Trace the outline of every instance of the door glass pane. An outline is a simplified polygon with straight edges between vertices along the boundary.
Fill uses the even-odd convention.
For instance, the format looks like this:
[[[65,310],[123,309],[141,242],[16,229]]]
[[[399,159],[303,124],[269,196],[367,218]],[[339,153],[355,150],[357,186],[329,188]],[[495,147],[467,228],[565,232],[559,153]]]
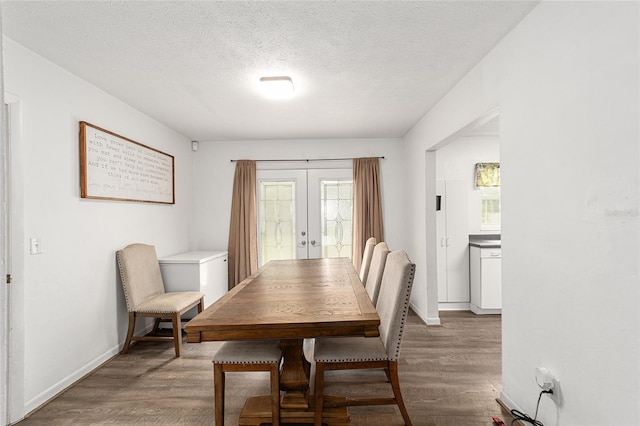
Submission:
[[[259,181],[260,198],[259,215],[260,221],[259,225],[261,245],[259,265],[263,265],[272,260],[296,258],[295,227],[295,181]]]
[[[352,257],[352,217],[353,195],[353,183],[349,180],[322,180],[320,184],[321,192],[321,223],[322,245],[322,257],[326,258],[333,257]]]

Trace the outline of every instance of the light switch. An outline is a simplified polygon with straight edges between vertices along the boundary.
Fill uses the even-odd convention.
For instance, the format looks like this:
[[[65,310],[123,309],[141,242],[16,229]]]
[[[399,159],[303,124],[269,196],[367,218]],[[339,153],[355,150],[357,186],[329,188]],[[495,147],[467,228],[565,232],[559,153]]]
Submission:
[[[35,254],[41,254],[42,252],[42,247],[41,238],[30,238],[30,254],[34,255]]]

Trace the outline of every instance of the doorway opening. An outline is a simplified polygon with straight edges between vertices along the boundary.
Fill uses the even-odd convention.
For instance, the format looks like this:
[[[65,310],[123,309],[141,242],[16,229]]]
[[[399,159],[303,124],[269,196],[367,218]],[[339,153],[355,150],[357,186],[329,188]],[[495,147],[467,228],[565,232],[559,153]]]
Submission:
[[[426,166],[429,171],[426,179],[427,205],[431,205],[429,198],[436,199],[434,211],[427,213],[427,249],[428,257],[427,280],[430,297],[428,317],[439,320],[439,311],[448,310],[471,310],[471,296],[476,294],[471,290],[470,249],[470,239],[479,238],[501,239],[500,227],[487,228],[483,222],[483,192],[475,186],[476,163],[500,162],[500,124],[499,109],[495,109],[484,115],[443,140],[426,153]]]

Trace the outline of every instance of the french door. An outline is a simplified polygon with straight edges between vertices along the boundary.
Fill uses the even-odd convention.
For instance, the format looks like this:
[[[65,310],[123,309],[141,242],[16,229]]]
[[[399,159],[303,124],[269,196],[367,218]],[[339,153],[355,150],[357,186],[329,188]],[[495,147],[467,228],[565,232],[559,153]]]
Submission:
[[[299,169],[295,170],[258,170],[257,175],[259,267],[274,259],[294,259],[340,257],[351,257],[352,249],[352,225],[353,185],[351,169]]]

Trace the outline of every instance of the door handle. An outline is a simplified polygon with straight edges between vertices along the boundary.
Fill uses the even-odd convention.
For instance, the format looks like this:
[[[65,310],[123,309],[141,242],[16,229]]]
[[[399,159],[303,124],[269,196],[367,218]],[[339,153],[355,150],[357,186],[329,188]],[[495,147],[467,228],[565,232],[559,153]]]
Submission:
[[[307,242],[304,240],[299,243],[303,246],[305,246]]]
[[[311,240],[311,242],[310,242],[312,246],[315,246],[316,245],[316,241],[315,240]]]
[[[446,245],[447,247],[450,246],[450,237],[447,237],[446,240]]]

